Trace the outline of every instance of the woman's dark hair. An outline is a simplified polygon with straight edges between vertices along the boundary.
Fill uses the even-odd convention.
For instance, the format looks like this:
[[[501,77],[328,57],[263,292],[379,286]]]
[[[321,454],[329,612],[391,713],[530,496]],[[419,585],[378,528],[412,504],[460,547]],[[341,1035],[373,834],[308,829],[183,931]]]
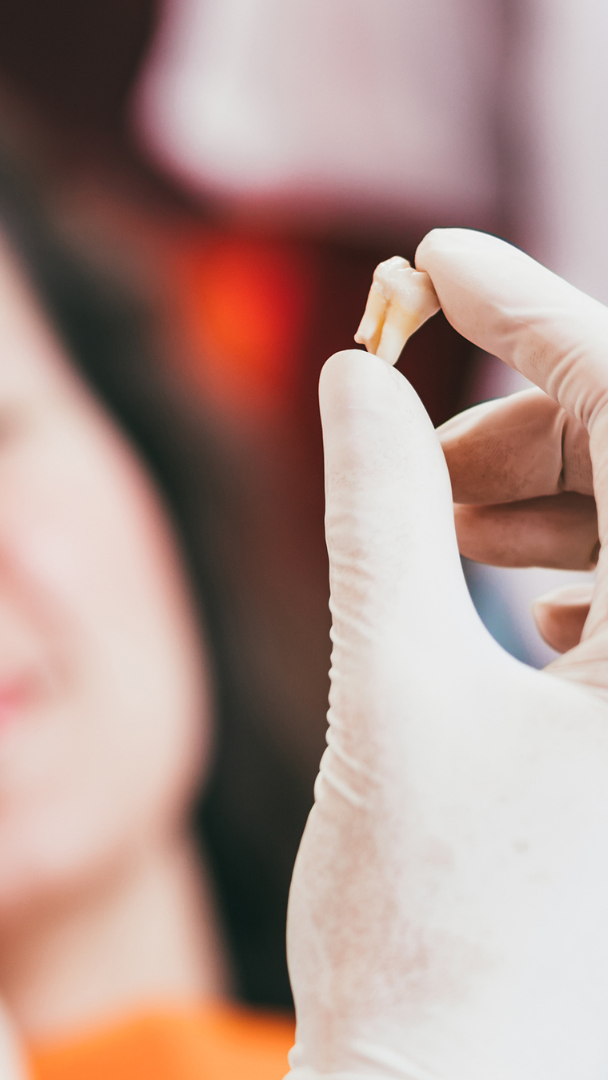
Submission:
[[[157,482],[176,525],[202,621],[208,632],[215,675],[218,730],[214,763],[204,797],[195,808],[193,829],[213,869],[241,997],[250,1003],[289,1006],[291,1001],[285,958],[285,913],[292,865],[311,799],[310,785],[273,742],[239,661],[238,646],[230,627],[230,596],[222,561],[222,537],[231,527],[230,497],[215,443],[204,428],[204,411],[185,398],[154,355],[149,314],[102,274],[74,255],[55,234],[41,204],[7,158],[0,156],[0,226],[17,252],[42,303],[77,366],[131,440]]]

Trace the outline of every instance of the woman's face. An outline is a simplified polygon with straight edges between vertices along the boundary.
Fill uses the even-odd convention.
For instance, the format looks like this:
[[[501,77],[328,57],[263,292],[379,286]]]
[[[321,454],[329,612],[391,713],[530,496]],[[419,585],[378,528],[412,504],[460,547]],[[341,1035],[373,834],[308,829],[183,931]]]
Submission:
[[[124,856],[130,848],[175,826],[206,755],[209,713],[204,659],[172,533],[156,494],[133,453],[71,369],[31,298],[8,251],[0,246],[0,910],[72,887]]]

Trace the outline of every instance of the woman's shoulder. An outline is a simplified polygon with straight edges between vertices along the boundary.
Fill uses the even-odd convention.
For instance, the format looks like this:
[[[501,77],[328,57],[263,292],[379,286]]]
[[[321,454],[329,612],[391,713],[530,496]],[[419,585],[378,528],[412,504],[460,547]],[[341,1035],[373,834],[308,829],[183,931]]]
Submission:
[[[288,1068],[287,1053],[294,1041],[294,1021],[290,1015],[260,1010],[224,1003],[187,1007],[159,1007],[140,1012],[62,1041],[33,1047],[30,1052],[32,1076],[37,1080],[111,1080],[236,1080],[282,1080]]]

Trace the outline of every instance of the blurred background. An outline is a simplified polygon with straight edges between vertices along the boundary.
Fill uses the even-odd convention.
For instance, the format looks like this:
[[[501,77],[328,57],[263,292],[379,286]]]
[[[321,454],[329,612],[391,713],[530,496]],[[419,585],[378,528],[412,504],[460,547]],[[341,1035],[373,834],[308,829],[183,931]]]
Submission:
[[[0,134],[2,219],[21,249],[51,315],[88,375],[139,439],[189,526],[184,544],[199,564],[217,676],[218,731],[212,780],[195,818],[216,874],[229,939],[238,958],[238,992],[249,1002],[286,1005],[290,1002],[282,942],[289,876],[324,741],[329,654],[326,557],[323,539],[322,449],[316,397],[319,368],[333,351],[351,346],[376,263],[395,253],[410,258],[429,227],[457,225],[489,230],[520,246],[582,288],[608,303],[608,64],[608,8],[598,0],[215,0],[5,0],[0,9]],[[516,376],[460,339],[439,315],[414,336],[400,362],[437,425],[464,406],[523,386]],[[528,612],[529,598],[558,582],[548,571],[495,571],[470,565],[466,569],[474,600],[492,632],[512,653],[540,667],[551,655],[535,634]]]

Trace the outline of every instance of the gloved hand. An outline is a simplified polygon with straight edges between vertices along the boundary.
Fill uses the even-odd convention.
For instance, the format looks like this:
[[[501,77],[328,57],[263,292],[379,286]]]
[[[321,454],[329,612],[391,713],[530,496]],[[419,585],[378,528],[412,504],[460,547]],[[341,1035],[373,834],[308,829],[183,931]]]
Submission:
[[[600,550],[596,586],[582,641],[544,672],[531,670],[502,651],[483,628],[468,597],[459,559],[448,471],[440,442],[416,394],[403,377],[382,360],[356,350],[337,354],[326,363],[321,379],[333,644],[328,741],[292,882],[288,932],[289,962],[297,1012],[297,1041],[290,1057],[293,1080],[604,1080],[608,1072],[608,363],[608,312],[515,249],[487,235],[448,229],[431,233],[419,247],[415,265],[428,272],[448,318],[461,333],[530,377],[541,388],[447,427],[443,437],[459,503],[459,536],[468,553],[498,561],[576,566],[593,563],[597,546],[591,478],[598,506]],[[551,601],[541,609],[573,645],[581,628],[563,603]],[[506,508],[488,508],[502,500],[519,500]]]

